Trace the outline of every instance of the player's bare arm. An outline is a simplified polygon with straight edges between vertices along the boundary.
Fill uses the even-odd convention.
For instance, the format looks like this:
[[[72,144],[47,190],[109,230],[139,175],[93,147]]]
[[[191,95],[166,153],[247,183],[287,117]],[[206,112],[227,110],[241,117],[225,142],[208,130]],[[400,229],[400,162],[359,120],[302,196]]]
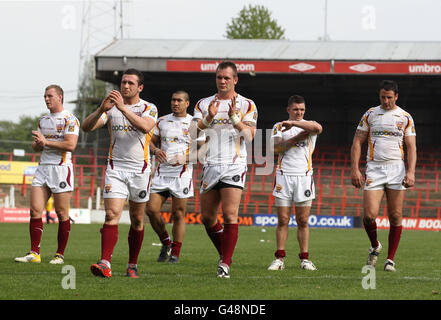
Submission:
[[[114,102],[115,105],[121,112],[129,121],[132,125],[142,132],[147,133],[151,131],[155,124],[154,120],[148,117],[141,117],[132,112],[130,109],[125,106],[123,98],[120,92],[114,89],[109,95],[110,99]]]
[[[415,182],[415,170],[417,159],[416,137],[414,136],[406,136],[404,140],[407,150],[407,160],[408,164],[406,174],[403,180],[403,185],[407,188],[413,187]]]
[[[166,152],[162,150],[158,147],[159,145],[160,140],[159,136],[155,135],[152,136],[149,146],[150,150],[150,151],[156,158],[159,162],[159,163],[163,163],[167,162],[167,156]]]
[[[286,120],[281,123],[282,127],[282,131],[286,131],[290,129],[294,126],[298,127],[312,134],[321,134],[322,130],[322,127],[318,122],[314,121],[304,121],[290,120]]]
[[[72,152],[75,150],[77,143],[78,139],[78,135],[69,134],[64,136],[64,140],[62,141],[55,141],[47,140],[44,136],[43,134],[38,131],[32,131],[32,133],[34,137],[34,141],[38,146],[42,148],[46,147],[56,149],[65,152]]]
[[[279,154],[286,152],[286,150],[290,149],[292,147],[297,143],[306,139],[306,138],[311,134],[306,131],[301,132],[295,136],[289,139],[284,141],[283,139],[278,137],[274,138],[274,153]]]
[[[114,104],[109,96],[107,96],[102,102],[100,106],[83,121],[82,126],[82,130],[86,132],[94,131],[95,130],[104,126],[104,121],[100,118],[102,114],[110,110],[114,105]]]
[[[356,132],[354,136],[352,145],[351,150],[351,184],[357,188],[361,188],[364,182],[363,176],[360,171],[359,166],[359,160],[360,162],[362,144],[364,143],[367,138],[368,132],[360,130],[356,130]]]

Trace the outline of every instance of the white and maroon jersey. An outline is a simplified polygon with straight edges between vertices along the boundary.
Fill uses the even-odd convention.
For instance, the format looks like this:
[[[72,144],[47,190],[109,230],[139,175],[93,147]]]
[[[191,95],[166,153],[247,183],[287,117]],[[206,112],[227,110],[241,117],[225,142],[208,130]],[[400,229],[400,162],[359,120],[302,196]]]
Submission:
[[[298,142],[282,154],[279,153],[277,165],[277,172],[286,175],[303,175],[307,176],[312,175],[313,171],[312,164],[312,156],[314,151],[317,138],[317,134],[310,134],[306,139]],[[294,126],[288,130],[283,132],[281,122],[277,122],[273,127],[271,139],[280,138],[284,141],[289,140],[304,130],[301,128]]]
[[[58,113],[51,113],[40,118],[38,125],[38,130],[48,141],[64,141],[65,135],[73,134],[79,136],[79,127],[80,125],[78,120],[71,112],[64,110]],[[66,165],[71,164],[72,153],[67,151],[61,151],[54,148],[47,147],[45,146],[42,152],[39,163],[43,165]]]
[[[102,114],[101,119],[108,124],[108,128],[110,133],[110,145],[108,157],[108,164],[112,169],[133,172],[143,172],[147,169],[150,169],[149,143],[153,133],[153,129],[147,134],[142,132],[135,127],[131,123],[116,106],[115,106],[108,111]],[[126,105],[132,112],[141,117],[148,117],[152,119],[156,122],[158,114],[157,107],[153,104],[140,99],[138,103],[134,105]]]
[[[191,140],[189,130],[191,122],[193,117],[188,114],[184,117],[176,117],[172,114],[168,114],[158,119],[153,133],[160,138],[161,150],[166,151],[168,159],[172,159],[176,155],[188,157]],[[192,177],[192,173],[193,169],[192,164],[186,164],[174,166],[167,163],[160,163],[155,174],[162,176],[177,177]]]
[[[206,135],[207,149],[205,164],[210,165],[235,164],[246,164],[247,153],[244,138],[240,136],[239,132],[234,128],[228,115],[230,100],[219,100],[220,104],[216,115],[214,118],[210,128],[204,130]],[[236,101],[236,109],[240,111],[240,117],[243,122],[247,121],[256,124],[258,113],[255,103],[251,100],[238,94]],[[200,100],[195,107],[193,119],[204,119],[208,114],[208,107],[211,101],[215,99],[216,95],[214,95]]]
[[[380,105],[369,109],[363,116],[356,130],[368,132],[368,142],[367,161],[377,161],[400,160],[404,160],[404,154],[403,145],[405,136],[414,136],[416,135],[414,122],[411,115],[398,106],[392,110],[384,110]]]

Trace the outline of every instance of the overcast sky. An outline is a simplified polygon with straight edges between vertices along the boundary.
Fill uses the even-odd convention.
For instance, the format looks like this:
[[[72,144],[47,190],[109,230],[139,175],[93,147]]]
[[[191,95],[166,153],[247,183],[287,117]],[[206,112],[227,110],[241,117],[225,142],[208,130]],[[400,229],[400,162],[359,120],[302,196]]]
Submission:
[[[268,0],[254,1],[232,0],[132,0],[123,2],[124,38],[179,39],[225,39],[226,26],[246,4],[262,4],[272,12],[272,16],[285,30],[285,37],[290,40],[317,40],[326,33],[331,40],[396,41],[441,41],[441,0],[327,0],[327,24],[325,29],[325,0]],[[80,43],[86,34],[83,12],[90,1],[0,1],[0,69],[3,73],[0,79],[0,100],[1,120],[17,121],[21,115],[38,115],[46,111],[43,96],[44,87],[53,83],[60,84],[66,92],[64,101],[71,101],[76,98],[80,64],[80,49],[89,43],[89,53],[94,53],[111,41],[115,30],[112,6],[115,1],[94,1],[91,7],[93,19],[89,41]],[[65,103],[65,109],[74,110],[74,104]]]

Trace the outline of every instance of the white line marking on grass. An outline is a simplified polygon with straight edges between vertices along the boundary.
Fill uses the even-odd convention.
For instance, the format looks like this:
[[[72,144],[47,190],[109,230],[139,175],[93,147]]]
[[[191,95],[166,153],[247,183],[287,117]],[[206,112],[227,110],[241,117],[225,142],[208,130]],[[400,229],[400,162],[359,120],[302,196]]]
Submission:
[[[346,279],[350,280],[353,279],[358,280],[362,277],[356,277],[340,275],[332,275],[310,276],[298,276],[292,275],[294,276],[290,276],[290,278],[299,279]],[[400,277],[397,279],[406,280],[414,280],[421,281],[419,280],[428,281],[440,281],[441,279],[440,277],[430,278],[432,277],[419,277],[403,276],[405,277]],[[265,276],[261,277],[255,276],[249,276],[246,278],[253,279],[260,279],[264,278],[268,279],[273,277],[271,276]],[[393,278],[396,279],[398,278]]]

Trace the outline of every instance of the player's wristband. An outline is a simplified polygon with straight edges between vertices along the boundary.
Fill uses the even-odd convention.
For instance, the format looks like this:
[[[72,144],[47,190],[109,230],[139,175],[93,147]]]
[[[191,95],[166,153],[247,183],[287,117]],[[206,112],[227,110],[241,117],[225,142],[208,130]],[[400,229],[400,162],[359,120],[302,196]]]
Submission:
[[[236,114],[234,114],[230,117],[231,123],[232,121],[233,126],[235,126],[241,121],[240,117]]]
[[[206,120],[206,117],[202,119],[202,122],[205,127],[210,127],[212,122],[213,121],[209,122]]]

